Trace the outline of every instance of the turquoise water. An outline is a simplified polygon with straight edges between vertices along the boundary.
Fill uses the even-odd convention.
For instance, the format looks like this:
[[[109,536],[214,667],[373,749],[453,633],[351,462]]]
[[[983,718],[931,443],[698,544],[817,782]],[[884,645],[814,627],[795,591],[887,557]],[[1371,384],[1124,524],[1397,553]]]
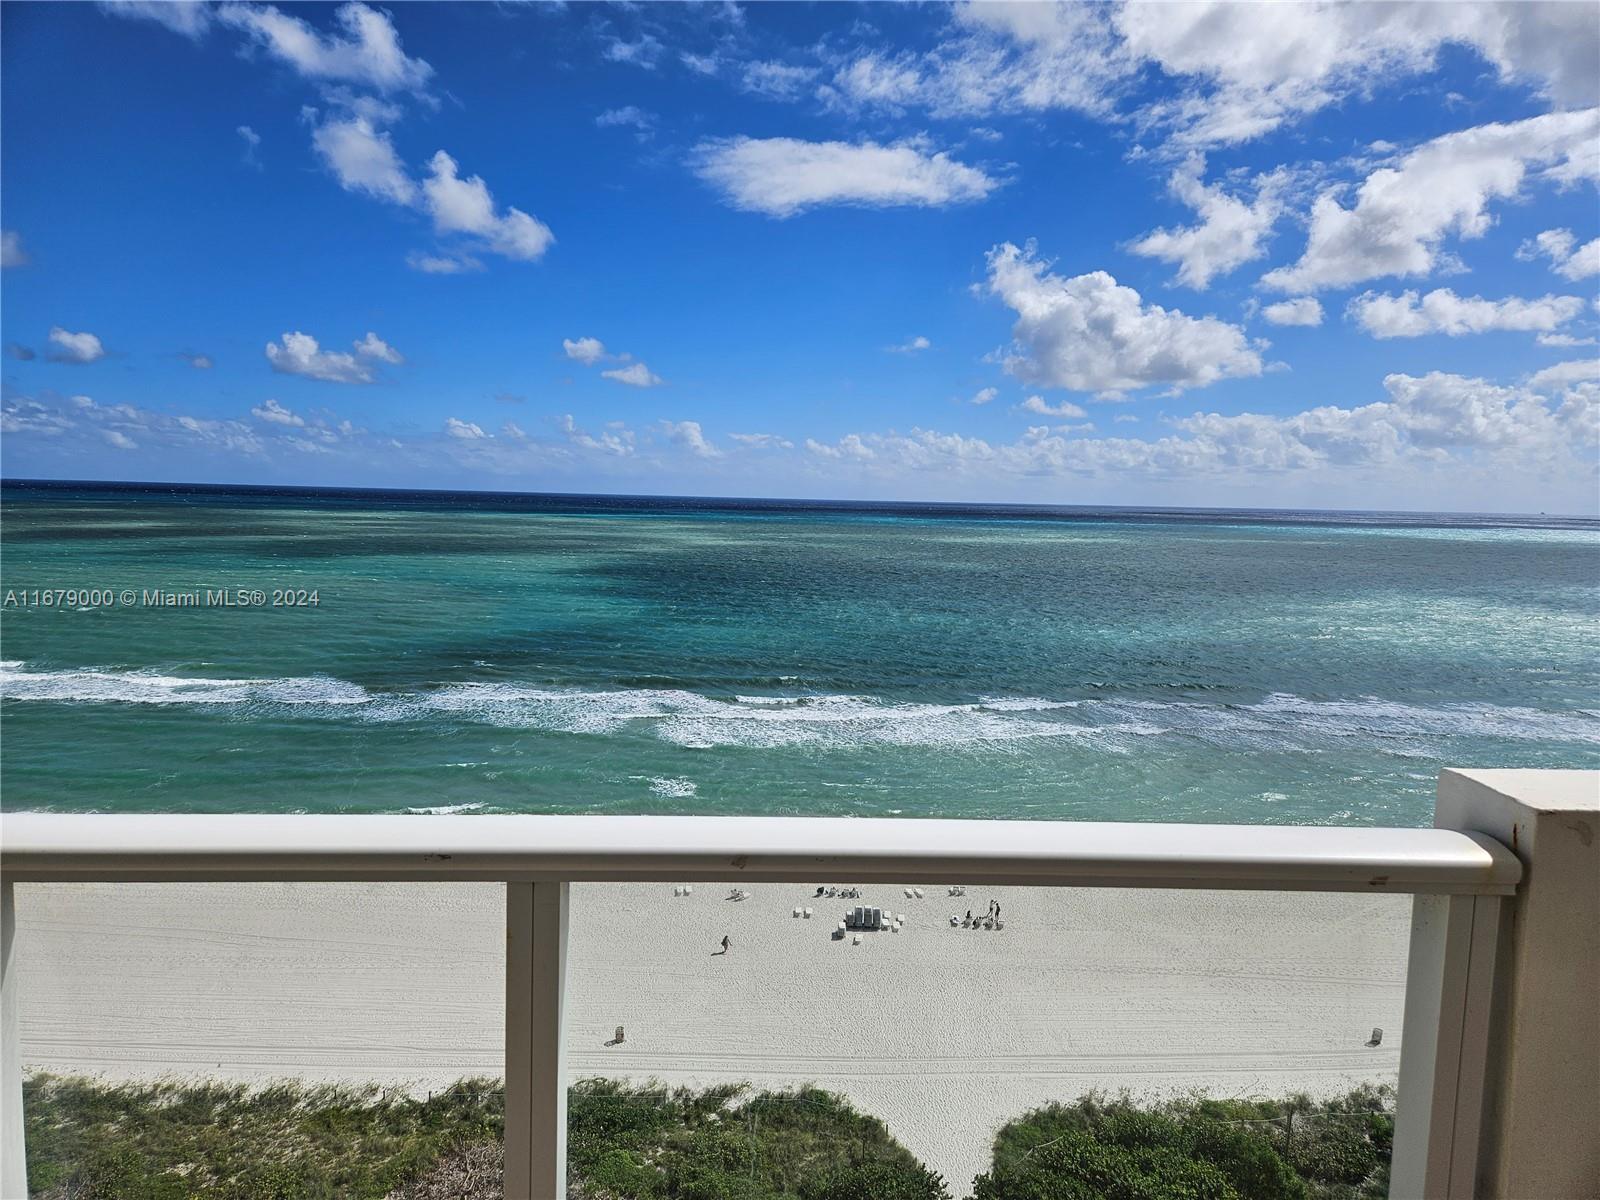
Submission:
[[[0,792],[5,807],[85,811],[474,811],[795,814],[1419,824],[1428,820],[1440,766],[1594,766],[1600,753],[1600,525],[1583,521],[791,505],[607,499],[399,496],[7,486],[4,505]],[[316,591],[315,607],[160,607],[140,600],[44,607],[26,593],[39,589]]]

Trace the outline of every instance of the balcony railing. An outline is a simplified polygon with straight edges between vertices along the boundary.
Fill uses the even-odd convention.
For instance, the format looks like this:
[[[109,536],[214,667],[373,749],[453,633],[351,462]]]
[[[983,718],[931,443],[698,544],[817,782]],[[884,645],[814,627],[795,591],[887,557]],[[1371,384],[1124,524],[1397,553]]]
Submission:
[[[14,813],[0,827],[5,939],[0,962],[0,1086],[0,1196],[26,1195],[14,940],[13,884],[34,882],[397,881],[493,881],[506,883],[505,1195],[547,1200],[565,1196],[566,1084],[563,1009],[570,882],[813,882],[820,877],[892,883],[1403,893],[1415,896],[1404,1020],[1392,1195],[1458,1197],[1481,1194],[1486,1091],[1496,1030],[1497,967],[1510,948],[1506,907],[1523,877],[1523,862],[1502,842],[1474,829],[1333,828],[1043,822],[701,817],[120,815]],[[1448,772],[1464,786],[1477,780]]]

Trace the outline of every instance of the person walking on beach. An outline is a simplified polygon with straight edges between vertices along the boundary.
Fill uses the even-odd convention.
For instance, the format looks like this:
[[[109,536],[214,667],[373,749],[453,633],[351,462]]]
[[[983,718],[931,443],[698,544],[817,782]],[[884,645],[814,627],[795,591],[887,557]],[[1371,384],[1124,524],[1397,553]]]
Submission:
[[[725,934],[721,941],[721,954],[726,955],[731,947],[731,938]]]

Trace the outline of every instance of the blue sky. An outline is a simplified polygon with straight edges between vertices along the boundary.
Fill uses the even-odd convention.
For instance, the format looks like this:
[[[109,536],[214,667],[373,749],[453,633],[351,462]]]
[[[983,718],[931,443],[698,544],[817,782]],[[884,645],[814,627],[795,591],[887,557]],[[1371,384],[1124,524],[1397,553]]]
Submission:
[[[122,3],[3,5],[4,473],[14,476],[834,497],[1595,512],[1600,252],[1600,27],[1593,4],[1209,5],[303,5]]]

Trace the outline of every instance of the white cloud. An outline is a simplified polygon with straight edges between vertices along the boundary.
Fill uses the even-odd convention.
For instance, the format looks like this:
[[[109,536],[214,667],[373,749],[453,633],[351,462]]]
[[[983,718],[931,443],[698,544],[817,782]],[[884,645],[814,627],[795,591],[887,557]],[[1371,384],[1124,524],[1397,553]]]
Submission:
[[[199,39],[209,27],[212,12],[205,0],[99,0],[102,10],[124,17],[153,20],[174,32],[192,39]]]
[[[1128,246],[1133,253],[1179,264],[1178,281],[1197,290],[1205,290],[1213,278],[1266,255],[1266,242],[1282,209],[1280,194],[1283,178],[1281,173],[1257,177],[1253,204],[1227,194],[1219,183],[1208,187],[1203,182],[1205,157],[1194,153],[1170,176],[1169,191],[1198,214],[1198,224],[1173,230],[1159,229]]]
[[[635,362],[625,366],[601,372],[602,376],[634,387],[647,388],[662,385],[664,380],[650,371],[643,362]]]
[[[179,357],[183,358],[192,368],[204,370],[213,369],[214,363],[209,355],[194,353],[182,353]]]
[[[29,265],[30,258],[23,246],[20,235],[14,230],[0,231],[0,268],[11,268]]]
[[[832,60],[833,76],[820,92],[824,100],[845,108],[873,106],[895,111],[911,106],[924,107],[938,117],[973,117],[998,112],[1034,112],[1060,108],[1105,115],[1135,65],[1122,50],[1101,6],[1088,4],[980,3],[955,6],[950,34],[929,52],[889,55],[871,48]]]
[[[998,389],[992,386],[980,389],[971,399],[971,403],[979,406],[988,404],[998,397],[999,393]]]
[[[1600,382],[1600,359],[1590,358],[1565,362],[1544,369],[1529,377],[1528,386],[1535,391],[1547,392],[1570,387],[1578,384]]]
[[[722,457],[722,451],[706,439],[701,426],[698,422],[688,420],[676,422],[664,419],[659,426],[672,443],[688,451],[694,456],[704,458],[715,458]]]
[[[1088,415],[1086,411],[1077,405],[1064,401],[1054,406],[1047,403],[1041,396],[1034,395],[1027,398],[1020,406],[1023,411],[1039,415],[1061,418],[1082,418]]]
[[[1246,141],[1352,96],[1369,95],[1381,85],[1432,69],[1443,45],[1465,46],[1492,64],[1504,81],[1530,84],[1563,108],[1597,103],[1595,63],[1600,57],[1600,25],[1580,4],[1516,3],[1253,4],[1197,0],[1179,5],[1139,3],[1114,5],[985,2],[957,4],[946,34],[928,52],[892,54],[867,46],[845,54],[821,52],[833,73],[820,95],[839,108],[877,107],[894,113],[916,105],[942,118],[1061,109],[1111,117],[1152,66],[1172,79],[1162,90],[1171,98],[1145,106],[1136,116],[1143,126],[1167,131],[1178,144],[1193,147]]]
[[[549,228],[535,218],[515,207],[508,208],[502,216],[495,213],[493,198],[481,177],[473,176],[463,179],[457,175],[457,162],[441,149],[430,160],[430,176],[423,181],[424,202],[439,232],[471,234],[481,238],[491,250],[509,258],[532,262],[542,256],[555,239]]]
[[[700,142],[690,158],[694,171],[736,208],[785,219],[820,205],[838,204],[868,207],[938,207],[983,199],[999,184],[980,170],[955,161],[942,152],[929,154],[918,144],[904,142],[886,146],[877,143],[811,142],[784,137],[763,139],[740,137]]]
[[[773,61],[752,61],[744,65],[740,82],[742,88],[745,92],[777,99],[792,99],[804,91],[818,73],[817,68],[791,65]]]
[[[315,337],[299,332],[287,332],[282,335],[281,344],[269,342],[265,349],[266,356],[274,371],[325,381],[350,384],[373,382],[371,368],[352,354],[321,350]]]
[[[1533,239],[1524,242],[1515,254],[1518,259],[1528,261],[1541,256],[1548,258],[1554,272],[1570,280],[1574,280],[1600,274],[1600,237],[1578,247],[1573,231],[1564,228],[1543,231]]]
[[[368,116],[357,114],[329,120],[314,129],[312,140],[314,149],[346,190],[364,193],[405,207],[418,201],[417,186],[407,173],[395,150],[387,132],[376,128]]]
[[[877,458],[876,452],[868,446],[860,435],[852,433],[829,445],[807,437],[804,444],[807,451],[815,456],[827,459],[868,461]]]
[[[50,356],[53,361],[77,364],[89,364],[104,358],[106,351],[99,337],[89,332],[70,332],[59,326],[53,326],[49,332],[49,341],[58,348]]]
[[[396,349],[385,342],[370,330],[363,338],[354,343],[355,352],[360,356],[397,365],[405,362],[404,358]]]
[[[1559,333],[1540,333],[1536,339],[1539,345],[1550,347],[1569,348],[1597,344],[1597,338],[1593,336],[1585,337]]]
[[[1159,385],[1183,388],[1204,386],[1225,378],[1258,376],[1263,368],[1259,350],[1247,340],[1242,329],[1212,317],[1196,318],[1141,301],[1139,294],[1101,270],[1067,279],[1053,274],[1033,253],[1006,242],[988,255],[989,290],[1017,312],[1014,350],[1005,359],[1006,370],[1031,384],[1082,391],[1117,392]]]
[[[1553,113],[1508,124],[1492,124],[1444,135],[1407,154],[1397,165],[1376,170],[1360,185],[1353,208],[1345,208],[1332,192],[1324,193],[1313,206],[1307,247],[1298,263],[1269,272],[1261,283],[1283,291],[1314,291],[1383,276],[1426,275],[1435,269],[1444,237],[1479,238],[1490,228],[1489,202],[1517,196],[1531,167],[1543,169],[1544,177],[1566,184],[1600,173],[1600,108],[1585,111]]]
[[[792,449],[794,445],[792,441],[777,434],[767,433],[729,433],[730,439],[752,449]]]
[[[635,438],[631,431],[621,428],[594,436],[577,426],[571,414],[566,414],[558,421],[558,427],[571,443],[583,449],[593,450],[618,457],[631,457],[635,452]]]
[[[1596,104],[1594,63],[1600,55],[1600,25],[1576,5],[1524,3],[1242,4],[1211,1],[1178,5],[1130,4],[1116,8],[1114,20],[1130,57],[1156,63],[1169,75],[1186,78],[1189,86],[1176,100],[1154,106],[1143,115],[1147,121],[1171,127],[1180,141],[1199,145],[1245,141],[1353,95],[1370,94],[1380,84],[1432,69],[1439,49],[1448,43],[1470,47],[1496,67],[1503,79],[1528,81],[1565,107]]]
[[[454,417],[447,417],[445,424],[445,432],[452,438],[463,440],[481,440],[489,437],[482,428],[474,423],[464,421]]]
[[[213,11],[216,20],[239,29],[265,50],[307,78],[319,81],[352,83],[384,92],[400,90],[421,91],[432,75],[432,67],[423,60],[405,55],[393,24],[385,13],[360,3],[347,3],[336,10],[335,16],[345,35],[324,35],[306,21],[285,14],[270,4],[221,4]]]
[[[918,334],[902,344],[886,347],[887,352],[905,354],[911,354],[931,348],[932,342],[926,337]]]
[[[855,462],[875,476],[889,481],[913,472],[930,472],[943,481],[980,473],[985,479],[1133,475],[1148,480],[1246,478],[1305,472],[1349,472],[1350,486],[1369,496],[1375,480],[1391,485],[1417,478],[1419,470],[1481,470],[1480,479],[1504,472],[1559,479],[1566,495],[1592,494],[1600,387],[1580,385],[1551,402],[1526,389],[1436,372],[1422,377],[1394,374],[1384,379],[1385,399],[1357,407],[1325,406],[1287,415],[1198,413],[1170,422],[1173,433],[1154,438],[1088,437],[1077,427],[1036,425],[1010,444],[931,430],[851,434],[830,444],[808,439],[805,446],[812,459]]]
[[[609,39],[602,56],[609,61],[633,65],[653,71],[663,50],[661,41],[649,33],[643,33],[637,41],[629,42],[613,36]]]
[[[290,427],[305,427],[305,420],[282,405],[275,399],[269,398],[262,404],[251,409],[252,415],[263,422]]]
[[[101,431],[105,441],[112,446],[119,449],[130,450],[138,449],[138,443],[119,430],[109,429]]]
[[[647,135],[653,131],[655,123],[655,116],[633,105],[623,107],[605,110],[596,117],[595,124],[600,127],[631,127],[641,135]]]
[[[1507,298],[1496,302],[1479,297],[1461,297],[1448,288],[1434,290],[1419,298],[1418,292],[1409,290],[1397,295],[1378,294],[1370,291],[1352,299],[1345,311],[1367,332],[1380,339],[1442,333],[1453,337],[1499,330],[1549,332],[1580,314],[1585,304],[1580,298],[1549,295],[1536,299]]]
[[[604,344],[598,339],[591,337],[583,337],[575,340],[563,339],[562,346],[567,357],[589,366],[601,361],[606,355]]]
[[[409,252],[406,261],[408,266],[422,273],[447,275],[480,272],[484,269],[483,263],[473,256],[464,254],[427,254],[419,252]]]
[[[1322,325],[1324,317],[1324,311],[1319,301],[1310,297],[1302,297],[1283,301],[1265,306],[1261,311],[1263,317],[1271,324],[1282,326],[1298,326],[1313,327]]]
[[[261,143],[261,137],[248,125],[238,125],[236,131],[246,146],[240,158],[242,162],[258,171],[264,169],[256,153]]]

